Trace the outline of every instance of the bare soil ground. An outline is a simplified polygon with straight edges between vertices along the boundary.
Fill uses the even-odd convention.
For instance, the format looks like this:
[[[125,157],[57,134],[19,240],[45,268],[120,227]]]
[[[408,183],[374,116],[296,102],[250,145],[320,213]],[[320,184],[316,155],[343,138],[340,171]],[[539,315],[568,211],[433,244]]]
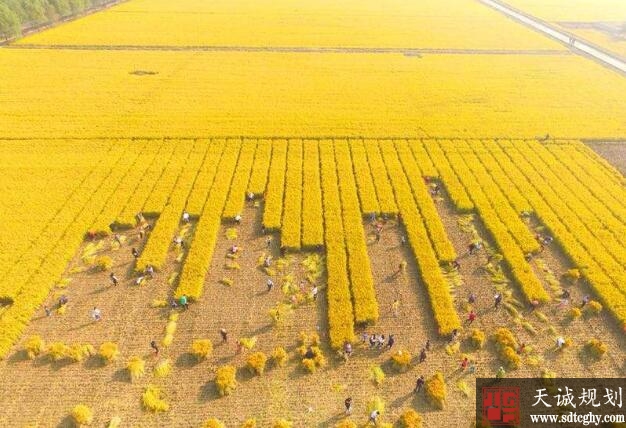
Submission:
[[[607,314],[566,322],[565,311],[555,302],[538,309],[547,317],[542,321],[525,306],[514,285],[498,281],[485,268],[491,244],[479,220],[455,213],[444,194],[436,203],[450,238],[460,256],[461,271],[447,273],[459,315],[465,317],[470,308],[466,300],[470,291],[476,293],[477,320],[462,331],[458,349],[450,349],[446,340],[437,338],[429,301],[410,252],[400,241],[404,228],[391,219],[385,224],[381,241],[375,244],[370,224],[364,224],[381,316],[378,324],[358,331],[396,336],[393,351],[371,349],[360,343],[347,363],[323,344],[328,366],[311,375],[304,372],[295,353],[299,331],[319,331],[324,342],[327,329],[325,292],[322,287],[318,301],[301,304],[274,326],[267,312],[279,302],[289,301],[280,288],[287,280],[299,285],[306,275],[301,263],[306,254],[288,255],[281,271],[272,276],[276,285],[269,293],[266,288],[267,274],[259,268],[259,259],[271,253],[276,267],[279,257],[276,236],[269,249],[260,228],[261,208],[247,207],[235,239],[227,238],[228,224],[222,227],[202,300],[191,305],[187,311],[177,309],[179,317],[173,343],[156,358],[149,347],[150,340],[162,340],[170,308],[151,308],[152,299],[167,299],[176,285],[167,281],[180,267],[175,249],[170,254],[167,269],[141,287],[133,285],[131,246],[141,247],[131,233],[121,249],[111,250],[109,238],[100,253],[113,257],[114,269],[123,279],[118,287],[108,286],[108,273],[72,272],[84,264],[79,253],[68,270],[71,285],[52,294],[46,305],[52,307],[60,291],[70,298],[66,315],[36,316],[9,359],[0,363],[0,426],[71,426],[68,413],[75,404],[85,403],[94,409],[94,426],[103,426],[114,416],[120,416],[125,427],[198,426],[208,417],[217,417],[233,428],[249,417],[256,417],[262,427],[281,417],[291,420],[296,427],[330,427],[343,418],[343,400],[350,395],[354,403],[352,419],[361,426],[367,421],[366,404],[371,397],[379,396],[387,403],[383,420],[393,422],[409,406],[424,414],[425,426],[470,426],[473,414],[475,377],[492,377],[501,364],[490,343],[477,352],[465,340],[471,328],[479,328],[488,335],[501,325],[510,328],[521,343],[528,344],[522,367],[508,376],[538,376],[545,368],[561,376],[586,377],[623,377],[626,346],[623,335]],[[47,341],[84,342],[96,345],[108,340],[118,342],[122,356],[118,361],[104,367],[95,356],[81,363],[51,362],[45,355],[28,361],[20,351],[26,338],[38,333]],[[531,263],[555,299],[564,287],[570,288],[575,304],[590,292],[584,283],[569,285],[559,279],[569,266],[557,248],[549,247]],[[256,349],[270,354],[276,346],[284,346],[291,358],[285,368],[274,367],[270,362],[263,377],[252,376],[245,367],[246,351],[238,355],[235,342],[239,337],[257,337]],[[445,411],[436,411],[426,402],[424,395],[411,393],[418,375],[430,376],[439,369],[447,381],[448,399]],[[141,393],[147,384],[159,385],[166,394],[172,410],[161,415],[142,410]],[[239,385],[232,395],[220,398],[213,383],[216,367],[226,364],[236,365]],[[214,342],[214,356],[200,363],[189,353],[193,339],[208,338]],[[146,376],[131,384],[124,365],[132,354],[146,358]],[[390,352],[407,349],[414,357],[409,371],[398,373],[389,365]],[[600,361],[592,360],[583,349],[585,341],[596,336],[609,346],[609,353]],[[174,370],[164,379],[153,377],[152,367],[162,358],[170,358]],[[226,269],[228,248],[235,243],[240,246],[239,269]],[[493,296],[497,289],[506,293],[506,303],[517,310],[493,309]],[[477,365],[475,374],[462,373],[458,367],[464,352]],[[554,352],[557,333],[574,340],[573,346],[561,353]],[[477,255],[467,256],[467,245],[476,238],[483,239],[488,246]],[[378,388],[369,377],[373,365],[381,365],[387,377]],[[432,347],[425,363],[418,363],[417,354],[430,338]],[[104,319],[96,324],[89,319],[89,310],[94,306],[101,308]],[[229,331],[229,343],[220,344],[219,329],[223,327]],[[401,260],[408,261],[406,274],[396,274]],[[400,301],[399,315],[394,316],[391,306],[395,298]],[[233,281],[231,287],[220,282],[225,277]],[[530,218],[529,228],[541,227]],[[523,323],[531,323],[533,332],[527,330]]]
[[[626,175],[626,141],[622,142],[587,142],[586,144],[601,156],[605,158],[609,162],[624,175]]]

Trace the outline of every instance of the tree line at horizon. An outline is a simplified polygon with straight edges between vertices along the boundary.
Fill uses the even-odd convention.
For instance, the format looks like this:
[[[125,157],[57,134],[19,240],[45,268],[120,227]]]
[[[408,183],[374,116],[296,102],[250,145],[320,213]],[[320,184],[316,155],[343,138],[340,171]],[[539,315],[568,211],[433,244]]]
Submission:
[[[54,22],[67,17],[78,14],[87,9],[110,2],[112,0],[0,0],[0,40],[5,40],[19,37],[24,29]]]

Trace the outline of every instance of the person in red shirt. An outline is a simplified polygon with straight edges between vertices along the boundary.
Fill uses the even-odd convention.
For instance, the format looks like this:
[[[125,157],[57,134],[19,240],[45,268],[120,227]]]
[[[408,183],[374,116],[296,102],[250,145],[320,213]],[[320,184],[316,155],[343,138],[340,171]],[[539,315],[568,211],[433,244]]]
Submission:
[[[473,323],[473,322],[476,318],[476,314],[472,309],[469,314],[467,319],[469,324]]]

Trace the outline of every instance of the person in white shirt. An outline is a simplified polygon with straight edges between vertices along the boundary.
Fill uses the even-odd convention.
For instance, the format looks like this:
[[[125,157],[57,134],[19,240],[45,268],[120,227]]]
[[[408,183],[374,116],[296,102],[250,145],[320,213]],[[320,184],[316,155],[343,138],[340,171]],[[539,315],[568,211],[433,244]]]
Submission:
[[[96,322],[101,320],[101,310],[96,307],[95,306],[91,312],[91,315],[92,319]]]
[[[182,219],[184,223],[189,223],[190,221],[190,217],[189,213],[185,211],[184,213],[183,211]]]

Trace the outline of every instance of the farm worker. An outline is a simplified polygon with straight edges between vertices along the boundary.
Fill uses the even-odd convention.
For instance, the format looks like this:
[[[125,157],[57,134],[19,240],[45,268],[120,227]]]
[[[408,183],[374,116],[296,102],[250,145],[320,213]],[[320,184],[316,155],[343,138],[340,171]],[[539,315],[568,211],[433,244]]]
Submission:
[[[468,316],[468,320],[467,318],[469,324],[472,324],[473,322],[476,318],[476,313],[472,310],[471,310]]]
[[[139,258],[139,253],[136,248],[132,248],[131,252],[132,254],[135,259]]]
[[[406,236],[404,235],[402,235],[400,241],[402,246],[404,246],[406,243]]]
[[[44,306],[44,310],[47,317],[50,317],[52,314],[51,310],[46,306]]]
[[[68,299],[67,296],[63,295],[59,297],[59,306],[62,306],[68,303]]]
[[[156,341],[152,340],[150,344],[150,346],[155,352],[155,356],[158,356],[159,352],[159,349],[157,345]]]
[[[365,330],[361,335],[361,337],[362,343],[366,344],[369,340],[370,336]]]
[[[234,219],[236,223],[240,223],[242,218],[243,217],[239,214],[237,214],[234,218]]]
[[[471,255],[478,251],[482,248],[482,243],[480,242],[473,242],[468,246],[469,252],[470,256]]]
[[[184,211],[182,217],[183,222],[185,223],[189,223],[190,221],[190,216],[188,212]]]
[[[182,295],[179,299],[179,303],[183,308],[187,309],[188,307],[188,300],[186,295]]]
[[[468,297],[468,303],[470,304],[474,304],[476,300],[476,296],[475,293],[471,292],[470,293]]]
[[[506,373],[503,367],[501,365],[496,374],[496,378],[502,378],[504,377]]]
[[[177,307],[178,307],[178,302],[177,304],[176,299],[172,298],[170,300],[170,306],[173,310],[174,309]]]
[[[474,362],[471,362],[469,366],[468,373],[473,374],[474,374],[476,370],[476,366]]]
[[[565,299],[569,299],[571,295],[569,291],[565,289],[563,289],[562,294],[562,296],[561,297]]]
[[[590,300],[590,296],[589,295],[585,295],[582,300],[581,308],[582,307],[583,307],[587,304],[588,304]]]
[[[369,337],[370,349],[374,348],[377,342],[378,342],[378,338],[376,334],[373,334]]]
[[[306,354],[305,352],[304,358],[308,359],[312,359],[315,358],[315,354],[310,345],[307,349]]]
[[[267,249],[268,248],[272,247],[271,246],[272,241],[272,237],[270,236],[268,236],[266,240]]]
[[[248,192],[247,197],[248,201],[252,202],[254,199],[254,194],[252,192]]]
[[[381,232],[378,230],[376,230],[375,235],[376,242],[379,242],[381,238]]]
[[[352,399],[353,398],[349,397],[345,399],[344,404],[346,409],[345,413],[346,415],[350,415],[352,411]]]
[[[267,282],[267,290],[269,293],[272,289],[274,285],[274,282],[270,279],[268,279]]]
[[[270,267],[271,265],[272,257],[269,255],[265,257],[264,262],[264,266],[266,267]]]
[[[389,335],[388,341],[387,344],[387,348],[390,349],[391,349],[395,342],[395,340],[394,335]]]
[[[518,354],[522,355],[525,351],[526,345],[527,344],[523,343],[519,346],[518,350]]]
[[[141,285],[142,283],[145,278],[145,276],[141,275],[143,276],[139,276],[135,281],[135,285]]]
[[[114,273],[112,271],[110,274],[110,280],[113,286],[114,285],[118,285],[118,279]]]
[[[465,357],[462,361],[460,367],[463,372],[467,367],[469,363],[469,361],[467,357]]]
[[[154,272],[154,267],[151,265],[147,265],[145,270],[145,274],[149,276],[151,278],[153,278]]]
[[[430,351],[430,340],[428,339],[426,343],[424,348],[426,351]]]
[[[556,345],[558,349],[562,349],[566,342],[564,338],[562,337],[558,337],[556,341]]]
[[[451,265],[452,269],[459,270],[461,266],[458,260],[459,259],[456,259],[452,261]]]
[[[353,349],[351,343],[347,342],[345,342],[344,345],[344,354],[346,357],[346,358],[351,356],[353,352]]]
[[[220,334],[222,339],[222,343],[227,343],[227,333],[226,329],[222,328],[220,330]]]
[[[318,288],[316,284],[312,289],[311,292],[313,300],[316,301],[318,293]]]
[[[457,339],[458,335],[458,329],[454,329],[452,332],[451,336],[450,343],[454,342]]]
[[[380,335],[378,341],[377,349],[378,348],[382,348],[384,346],[385,342],[385,337],[384,335]]]
[[[183,242],[182,237],[178,236],[176,236],[173,240],[174,244],[182,247]]]
[[[101,320],[101,310],[96,307],[95,306],[91,312],[91,316],[94,321],[96,321],[96,322]]]
[[[494,307],[497,309],[501,303],[503,298],[502,294],[498,292],[497,292],[494,297]]]
[[[138,233],[140,241],[141,240],[143,239],[145,235],[145,231],[143,227],[141,227]]]
[[[420,351],[419,362],[421,363],[425,361],[427,357],[427,354],[425,348],[424,348]]]
[[[417,379],[416,384],[414,391],[414,393],[418,393],[421,390],[425,383],[425,377],[422,375]]]
[[[239,250],[237,245],[232,245],[230,249],[231,254],[236,254],[238,251]]]
[[[370,414],[368,423],[369,422],[373,423],[376,427],[377,424],[377,419],[380,414],[381,413],[377,410],[373,410]]]
[[[399,315],[399,309],[400,303],[399,299],[395,299],[392,304],[392,308],[393,316],[397,318]]]
[[[374,213],[370,213],[370,222],[373,223],[376,221],[376,214]]]
[[[121,246],[122,245],[121,236],[119,234],[115,234],[114,237],[115,241]]]

